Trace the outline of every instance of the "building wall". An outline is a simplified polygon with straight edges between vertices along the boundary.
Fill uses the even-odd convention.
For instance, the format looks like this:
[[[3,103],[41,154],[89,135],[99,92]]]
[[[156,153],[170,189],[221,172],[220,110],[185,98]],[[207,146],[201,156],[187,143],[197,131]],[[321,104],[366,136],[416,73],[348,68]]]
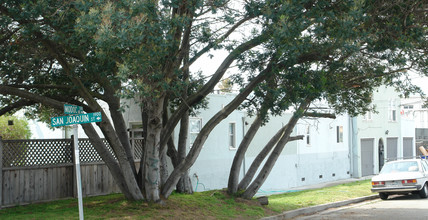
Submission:
[[[354,162],[353,173],[352,173],[354,177],[362,177],[364,172],[362,170],[364,158],[362,159],[361,141],[366,140],[373,139],[373,167],[372,174],[378,174],[381,167],[391,153],[397,153],[393,157],[398,158],[403,157],[403,142],[404,138],[412,138],[414,141],[414,124],[413,120],[403,120],[401,112],[401,100],[398,93],[392,88],[384,87],[380,87],[377,92],[373,94],[373,103],[375,104],[377,113],[373,112],[369,113],[364,116],[358,116],[355,121],[357,129],[354,134],[356,141],[354,141],[353,146],[355,148],[353,158]],[[397,146],[393,148],[395,138],[397,141]],[[383,145],[383,153],[379,153],[381,149],[380,145]],[[395,117],[391,117],[393,110],[395,113]]]
[[[244,112],[238,111],[231,112],[231,114],[215,127],[204,144],[199,156],[189,171],[190,177],[195,190],[200,191],[215,189],[219,189],[227,187],[227,183],[232,162],[236,152],[236,149],[230,149],[229,142],[229,123],[235,123],[236,141],[235,147],[238,146],[243,137],[243,117],[245,116]],[[193,116],[189,119],[200,119],[202,123],[202,127],[217,113],[223,109],[235,96],[234,94],[210,94],[208,98],[208,104],[206,109],[195,110],[196,116]],[[177,127],[174,133],[174,139],[176,143],[178,140],[179,127]],[[188,145],[190,145],[190,137],[188,140]]]
[[[286,190],[295,187],[348,178],[350,177],[350,167],[348,137],[348,129],[349,125],[347,116],[339,116],[335,119],[327,119],[323,118],[313,119],[304,119],[300,120],[293,131],[292,136],[297,135],[305,135],[304,139],[287,143],[266,181],[260,189],[261,193],[272,193]],[[249,167],[261,149],[276,132],[279,129],[286,124],[291,116],[291,112],[280,117],[273,117],[266,126],[262,127],[251,144],[245,159],[245,167]],[[337,126],[342,126],[343,131],[342,142],[338,143],[336,133]],[[309,126],[309,132],[310,144],[307,144],[307,129]]]
[[[305,135],[304,140],[289,142],[285,147],[272,170],[268,178],[261,188],[260,192],[269,192],[282,191],[295,187],[329,181],[350,178],[349,145],[348,128],[349,124],[347,116],[339,116],[335,119],[308,119],[300,120],[291,135]],[[228,126],[230,122],[236,123],[237,133],[236,140],[238,146],[244,135],[255,118],[245,117],[245,112],[235,111],[212,131],[204,145],[198,158],[189,171],[194,189],[198,191],[226,188],[230,170],[236,151],[229,148],[228,141]],[[271,117],[269,123],[259,129],[246,154],[241,173],[241,178],[259,152],[276,132],[283,126],[287,124],[291,116],[291,112],[279,117]],[[232,94],[210,94],[207,109],[200,109],[194,118],[201,118],[203,127],[210,118],[236,96]],[[343,133],[341,142],[337,144],[337,126],[342,126]],[[310,131],[310,145],[307,144],[307,126]],[[178,141],[178,132],[174,133],[174,140]]]

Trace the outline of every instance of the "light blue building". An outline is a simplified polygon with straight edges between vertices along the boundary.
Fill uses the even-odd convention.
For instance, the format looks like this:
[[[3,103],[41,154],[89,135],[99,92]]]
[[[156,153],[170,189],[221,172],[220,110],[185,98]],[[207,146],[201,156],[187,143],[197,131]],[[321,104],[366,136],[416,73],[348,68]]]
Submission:
[[[401,100],[396,92],[390,88],[381,87],[373,96],[373,101],[378,113],[367,113],[366,115],[353,118],[347,115],[338,115],[336,119],[324,118],[305,118],[300,120],[291,135],[304,135],[304,139],[288,143],[284,149],[266,181],[260,191],[267,192],[285,191],[296,187],[349,178],[366,176],[378,173],[386,158],[408,157],[416,154],[414,121],[403,117],[400,113]],[[246,112],[237,110],[232,113],[218,125],[210,134],[201,151],[199,156],[189,172],[195,190],[199,191],[226,188],[230,170],[237,148],[254,119],[247,116]],[[207,109],[200,109],[195,112],[196,117],[190,117],[188,148],[208,120],[230,102],[237,94],[209,94]],[[269,122],[259,130],[245,155],[242,172],[244,174],[258,153],[278,130],[287,123],[291,116],[291,112],[277,117],[272,117]],[[133,100],[123,100],[124,104],[128,106],[124,114],[130,133],[131,141],[141,139],[142,130],[141,109]],[[317,108],[329,111],[325,103],[316,103]],[[174,140],[178,140],[178,127],[174,133]]]

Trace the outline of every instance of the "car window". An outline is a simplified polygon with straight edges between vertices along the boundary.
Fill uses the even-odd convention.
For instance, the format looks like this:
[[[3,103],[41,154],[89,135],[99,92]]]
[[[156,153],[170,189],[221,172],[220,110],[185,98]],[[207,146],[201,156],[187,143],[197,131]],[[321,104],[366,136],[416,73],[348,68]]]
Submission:
[[[428,164],[426,160],[422,160],[421,162],[422,162],[423,167],[426,173],[428,170]]]
[[[387,173],[406,172],[415,172],[419,171],[419,167],[417,162],[415,161],[401,161],[399,162],[394,162],[385,164],[382,169],[380,173],[384,174]]]

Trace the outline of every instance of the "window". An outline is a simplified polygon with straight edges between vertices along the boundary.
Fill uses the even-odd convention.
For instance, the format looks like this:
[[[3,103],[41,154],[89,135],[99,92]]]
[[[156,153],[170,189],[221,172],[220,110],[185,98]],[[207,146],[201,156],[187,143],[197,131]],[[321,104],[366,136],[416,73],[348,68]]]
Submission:
[[[307,145],[310,145],[311,144],[310,139],[310,129],[309,124],[306,128],[306,141]]]
[[[231,122],[230,124],[229,122],[229,135],[228,133],[229,139],[229,148],[232,149],[236,149],[236,124],[235,122]]]
[[[343,126],[337,126],[337,143],[343,143]]]
[[[190,146],[191,148],[196,138],[201,130],[202,126],[202,119],[200,118],[190,118],[189,121],[189,132]]]
[[[370,112],[366,112],[364,116],[363,115],[363,120],[372,120],[372,113]]]
[[[395,122],[396,120],[396,110],[392,110],[392,119],[391,120]]]
[[[391,101],[390,99],[389,114],[389,121],[395,122],[396,120],[396,108],[395,101],[393,98]]]

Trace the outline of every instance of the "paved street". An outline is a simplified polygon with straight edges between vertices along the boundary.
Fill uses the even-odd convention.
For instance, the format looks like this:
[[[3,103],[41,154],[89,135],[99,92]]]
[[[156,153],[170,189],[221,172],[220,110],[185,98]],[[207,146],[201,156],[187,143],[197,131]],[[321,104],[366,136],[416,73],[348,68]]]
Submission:
[[[336,219],[361,219],[392,220],[397,219],[428,220],[428,199],[422,199],[417,195],[405,195],[407,196],[398,195],[396,196],[392,196],[387,200],[385,201],[378,199],[366,202],[339,208],[327,210],[313,215],[293,218],[297,220],[314,219],[321,219],[325,220]]]

